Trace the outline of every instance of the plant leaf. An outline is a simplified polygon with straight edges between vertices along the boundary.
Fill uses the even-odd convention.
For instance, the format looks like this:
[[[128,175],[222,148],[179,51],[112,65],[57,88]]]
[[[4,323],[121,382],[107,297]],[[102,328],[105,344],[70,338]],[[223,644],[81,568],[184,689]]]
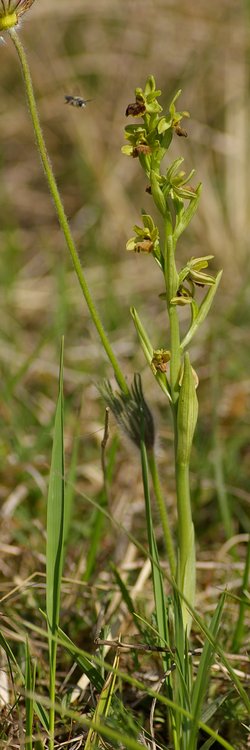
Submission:
[[[199,327],[205,319],[209,311],[221,279],[222,274],[222,270],[220,270],[215,278],[215,283],[208,290],[199,308],[199,310],[195,318],[192,322],[190,327],[181,344],[181,349],[184,350],[190,342]]]

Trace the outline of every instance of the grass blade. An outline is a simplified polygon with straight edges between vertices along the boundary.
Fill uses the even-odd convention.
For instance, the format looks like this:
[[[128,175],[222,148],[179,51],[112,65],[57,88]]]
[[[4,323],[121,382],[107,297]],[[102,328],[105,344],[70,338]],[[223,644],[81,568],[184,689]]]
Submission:
[[[64,494],[64,454],[63,431],[63,340],[62,340],[60,361],[59,388],[55,419],[54,435],[47,507],[47,538],[46,561],[46,608],[48,632],[50,668],[50,698],[51,702],[50,713],[50,735],[49,744],[50,750],[54,750],[54,726],[55,714],[54,710],[56,669],[57,635],[59,620],[60,596],[62,571],[64,552],[64,523],[65,519]]]
[[[249,607],[249,600],[247,596],[249,578],[250,574],[250,535],[247,546],[246,559],[242,583],[242,590],[239,608],[239,612],[232,645],[233,650],[237,653],[241,646],[243,640],[244,630],[244,626],[245,610],[248,605]]]
[[[208,683],[210,670],[215,648],[207,639],[203,648],[203,649],[192,695],[191,710],[194,716],[194,721],[191,729],[189,750],[196,750],[198,736],[198,721],[200,717],[203,702]],[[225,598],[225,593],[223,593],[219,601],[212,619],[209,630],[214,641],[216,641],[220,624]]]
[[[149,547],[151,558],[151,563],[154,597],[158,630],[161,642],[161,645],[165,645],[169,642],[168,635],[168,627],[166,613],[166,603],[163,584],[163,578],[159,562],[159,558],[152,520],[149,481],[149,475],[147,453],[144,441],[141,439],[141,458],[142,472],[144,492],[146,515],[147,530]],[[168,666],[166,662],[166,670]]]
[[[65,510],[64,533],[64,554],[66,551],[70,528],[72,514],[72,510],[74,501],[77,467],[79,447],[79,437],[78,432],[75,436],[73,444],[73,448],[69,472],[67,479],[65,483]],[[79,422],[80,425],[80,419]]]
[[[26,727],[26,731],[25,746],[26,750],[33,750],[32,733],[33,728],[34,706],[34,701],[32,695],[35,689],[35,680],[36,668],[35,663],[32,667],[31,657],[30,655],[28,639],[26,641],[25,657],[26,655],[25,663],[26,667],[25,672],[25,688],[26,692],[25,699],[26,719],[25,721]]]
[[[96,727],[100,726],[102,726],[102,718],[105,719],[108,717],[111,707],[112,697],[114,693],[116,682],[116,672],[110,672],[104,684],[100,695],[98,701],[94,714],[93,721]],[[85,746],[85,750],[91,750],[91,748],[96,747],[96,741],[98,733],[96,728],[94,732],[91,727],[88,734]],[[119,665],[119,653],[117,652],[114,659],[113,666],[114,670],[118,669]]]
[[[72,656],[80,668],[83,669],[84,674],[86,674],[90,682],[97,691],[99,694],[102,689],[104,684],[104,680],[101,674],[92,663],[89,658],[85,655],[78,649],[67,635],[58,627],[58,635],[60,639],[60,642]]]

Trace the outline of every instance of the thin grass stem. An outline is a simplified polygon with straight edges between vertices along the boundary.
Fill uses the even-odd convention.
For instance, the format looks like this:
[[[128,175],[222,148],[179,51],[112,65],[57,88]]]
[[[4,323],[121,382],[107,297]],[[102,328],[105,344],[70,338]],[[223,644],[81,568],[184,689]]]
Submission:
[[[232,648],[237,654],[242,644],[244,633],[244,627],[245,611],[247,606],[249,606],[249,601],[247,595],[248,587],[250,572],[250,535],[247,546],[246,561],[243,576],[241,597],[240,601],[238,618],[233,639]]]
[[[152,520],[149,481],[148,461],[147,452],[144,440],[141,440],[141,457],[142,475],[144,492],[147,530],[148,541],[151,560],[154,597],[158,630],[161,641],[161,645],[168,643],[168,630],[166,612],[166,604],[163,583],[163,578],[161,569],[159,563],[159,557]]]

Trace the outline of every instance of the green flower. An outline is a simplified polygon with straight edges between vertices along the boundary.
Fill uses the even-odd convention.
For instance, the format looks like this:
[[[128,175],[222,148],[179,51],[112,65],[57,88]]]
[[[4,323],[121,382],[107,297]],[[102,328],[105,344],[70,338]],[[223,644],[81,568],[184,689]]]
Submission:
[[[192,170],[188,175],[182,170],[178,170],[183,161],[182,157],[175,159],[174,161],[167,171],[165,177],[162,177],[162,190],[165,196],[169,195],[174,200],[175,198],[183,200],[191,200],[196,197],[196,192],[194,188],[190,186],[189,182],[193,176],[195,170]]]
[[[0,31],[4,31],[16,26],[18,23],[21,16],[30,8],[34,1],[35,0],[0,0]]]
[[[207,273],[204,273],[203,269],[208,267],[208,262],[213,259],[214,255],[210,255],[206,256],[200,257],[197,258],[193,257],[182,270],[179,275],[179,280],[181,283],[186,280],[198,286],[211,286],[215,284],[215,278]]]

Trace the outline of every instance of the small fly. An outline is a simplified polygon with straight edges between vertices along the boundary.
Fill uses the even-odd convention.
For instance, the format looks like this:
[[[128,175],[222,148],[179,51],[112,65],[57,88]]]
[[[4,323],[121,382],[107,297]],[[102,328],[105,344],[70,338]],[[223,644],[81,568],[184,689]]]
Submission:
[[[92,101],[92,99],[88,99],[86,100],[81,97],[77,96],[69,95],[65,95],[65,103],[69,104],[75,107],[82,108],[86,107],[86,104],[91,101]]]

